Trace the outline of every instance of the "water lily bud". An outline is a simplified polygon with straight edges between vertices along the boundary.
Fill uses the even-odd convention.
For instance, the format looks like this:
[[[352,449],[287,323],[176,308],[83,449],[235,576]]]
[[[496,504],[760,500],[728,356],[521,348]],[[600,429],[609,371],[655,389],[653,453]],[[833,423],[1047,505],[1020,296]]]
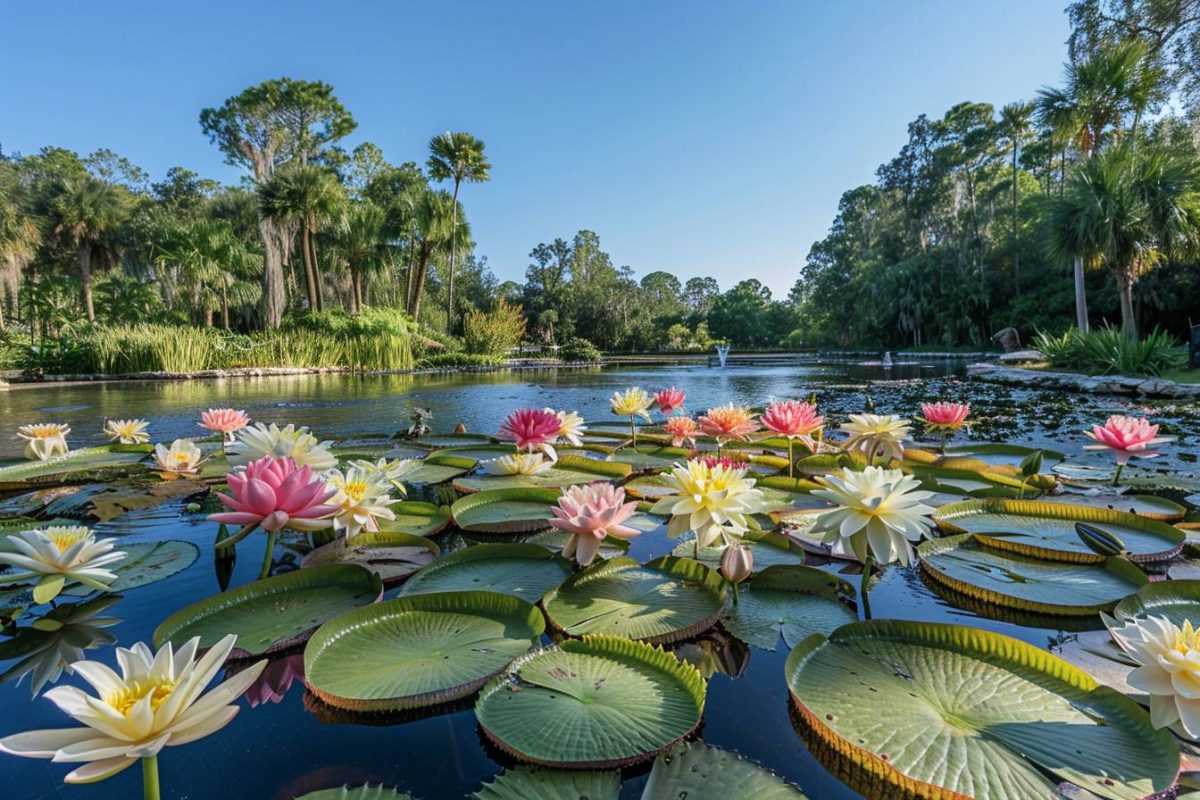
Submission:
[[[732,544],[727,547],[722,557],[720,570],[729,583],[737,584],[747,579],[752,574],[753,556],[751,546],[744,544]]]
[[[454,434],[463,434],[467,433],[467,428],[464,422],[459,422],[454,429]]]
[[[1038,474],[1041,469],[1043,461],[1043,450],[1037,450],[1024,458],[1020,464],[1021,474],[1028,477]]]
[[[198,513],[201,509],[201,504],[194,502],[190,502],[185,506],[185,510],[189,513]]]
[[[1107,531],[1085,523],[1077,522],[1074,527],[1078,537],[1089,549],[1098,554],[1108,557],[1119,556],[1125,553],[1126,549],[1122,540]]]

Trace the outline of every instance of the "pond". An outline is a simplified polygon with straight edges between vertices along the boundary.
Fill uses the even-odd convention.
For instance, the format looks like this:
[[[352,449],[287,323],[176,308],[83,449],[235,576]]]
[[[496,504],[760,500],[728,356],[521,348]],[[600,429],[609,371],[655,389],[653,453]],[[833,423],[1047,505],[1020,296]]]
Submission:
[[[70,423],[72,448],[102,443],[101,419],[139,416],[149,420],[154,442],[196,435],[199,411],[216,406],[244,407],[255,421],[306,424],[321,438],[340,440],[391,433],[406,427],[413,406],[429,408],[433,430],[447,432],[461,421],[469,431],[493,434],[509,410],[529,406],[576,410],[588,420],[612,421],[607,402],[613,391],[637,384],[651,390],[675,385],[687,392],[686,408],[695,411],[730,402],[760,406],[774,399],[817,397],[822,411],[833,422],[871,402],[878,411],[913,415],[922,399],[970,400],[975,422],[967,438],[1057,449],[1079,464],[1109,467],[1111,456],[1083,452],[1084,429],[1114,413],[1149,413],[1164,433],[1179,437],[1156,467],[1173,476],[1176,500],[1200,490],[1195,460],[1198,414],[1194,406],[1016,390],[965,381],[961,361],[883,368],[810,361],[787,367],[732,367],[677,366],[417,376],[315,376],[195,382],[97,383],[13,388],[0,394],[0,458],[19,458],[18,425],[39,420]],[[464,798],[514,762],[487,742],[469,705],[422,718],[417,713],[363,719],[316,709],[298,679],[276,701],[243,708],[237,719],[220,733],[161,755],[163,797],[286,799],[326,787],[371,783],[397,787],[417,798]],[[783,670],[786,647],[771,651],[736,644],[719,655],[742,669],[736,678],[716,671],[710,679],[701,732],[703,740],[756,761],[798,785],[814,800],[858,797],[809,753],[793,724]],[[130,591],[102,613],[120,620],[103,631],[122,645],[149,640],[156,626],[174,610],[220,591],[211,551],[217,526],[185,511],[182,499],[128,512],[95,526],[98,535],[118,537],[122,543],[180,538],[198,545],[202,556],[186,570],[164,581]],[[960,623],[1010,635],[1042,648],[1055,647],[1073,634],[1055,627],[1033,627],[987,618],[949,604],[925,584],[916,567],[887,567],[870,598],[875,617]],[[127,798],[140,796],[140,773],[135,768],[100,784],[62,788],[66,765],[0,756],[4,798]],[[49,701],[30,698],[30,675],[16,681],[15,661],[1,662],[0,734],[70,724]],[[256,579],[266,538],[255,534],[239,545],[230,586]],[[629,554],[640,561],[669,553],[675,544],[661,527],[634,540]],[[275,573],[294,569],[303,551],[299,537],[276,548]],[[639,798],[649,768],[626,771],[621,797]],[[808,561],[858,581],[851,566]],[[112,648],[99,648],[88,655],[110,661]]]

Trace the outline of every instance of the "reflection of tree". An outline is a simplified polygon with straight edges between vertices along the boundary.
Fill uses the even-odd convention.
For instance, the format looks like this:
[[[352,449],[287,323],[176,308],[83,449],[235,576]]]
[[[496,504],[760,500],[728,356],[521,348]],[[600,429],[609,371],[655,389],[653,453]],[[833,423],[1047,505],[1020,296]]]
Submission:
[[[70,673],[70,664],[84,659],[84,651],[103,645],[115,644],[118,638],[104,629],[120,624],[120,618],[99,616],[122,599],[121,595],[104,595],[84,603],[59,605],[24,627],[17,628],[11,638],[0,643],[0,660],[21,659],[0,675],[0,682],[23,679],[25,675],[31,675],[31,691],[35,696],[48,683],[55,683],[66,669]]]

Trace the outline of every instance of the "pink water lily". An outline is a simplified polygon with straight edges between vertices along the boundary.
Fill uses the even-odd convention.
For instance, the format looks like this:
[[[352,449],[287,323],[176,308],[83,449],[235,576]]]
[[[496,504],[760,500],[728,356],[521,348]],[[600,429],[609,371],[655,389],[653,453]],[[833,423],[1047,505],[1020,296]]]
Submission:
[[[292,459],[265,456],[229,473],[227,478],[230,494],[217,493],[218,499],[231,510],[210,515],[212,521],[239,526],[258,525],[270,533],[285,528],[301,531],[314,531],[332,526],[331,515],[338,510],[337,506],[325,504],[337,492],[307,466],[298,468]]]
[[[705,414],[698,417],[697,421],[701,431],[717,440],[718,452],[723,444],[729,441],[746,441],[750,434],[758,430],[760,426],[748,408],[731,405],[711,408]]]
[[[655,401],[660,411],[665,415],[670,415],[682,407],[685,397],[685,392],[673,386],[668,389],[664,389],[659,391],[654,394]]]
[[[202,412],[199,426],[211,431],[223,434],[227,438],[231,437],[233,433],[245,427],[250,424],[250,418],[244,410],[229,408],[214,408]]]
[[[1086,450],[1111,450],[1116,456],[1118,468],[1112,484],[1116,485],[1125,464],[1132,458],[1149,458],[1159,456],[1158,452],[1150,449],[1155,445],[1173,441],[1175,437],[1157,436],[1160,427],[1143,418],[1118,415],[1112,415],[1103,426],[1095,425],[1091,431],[1084,432],[1098,444],[1084,446]]]
[[[685,416],[672,416],[663,425],[663,431],[671,437],[671,443],[673,447],[682,447],[686,443],[694,445],[696,436],[698,432],[698,425],[692,418]]]
[[[785,437],[791,438],[811,435],[824,425],[824,418],[818,414],[815,406],[811,402],[797,401],[781,401],[769,405],[760,418],[764,428]]]
[[[945,432],[955,431],[964,424],[970,412],[970,404],[955,402],[921,403],[922,416],[927,428],[934,431]]]
[[[563,423],[557,413],[551,410],[535,408],[521,408],[510,413],[501,426],[499,432],[499,439],[514,442],[519,450],[533,451],[541,448],[554,458],[553,442],[558,438]]]
[[[594,560],[602,540],[608,535],[625,541],[639,535],[640,531],[623,524],[637,511],[636,501],[626,503],[624,490],[603,481],[591,484],[571,486],[565,490],[557,505],[552,510],[554,517],[548,522],[555,528],[572,533],[571,537],[563,549],[563,557],[573,558],[582,566],[588,566]]]

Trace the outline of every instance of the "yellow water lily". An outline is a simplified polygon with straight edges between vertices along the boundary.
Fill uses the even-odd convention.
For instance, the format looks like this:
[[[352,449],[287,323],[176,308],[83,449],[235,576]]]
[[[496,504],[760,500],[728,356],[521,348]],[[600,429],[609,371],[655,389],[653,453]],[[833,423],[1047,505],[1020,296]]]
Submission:
[[[104,434],[113,442],[124,444],[144,444],[149,442],[148,421],[139,419],[108,420],[103,429]]]
[[[837,507],[819,515],[813,530],[825,532],[824,543],[846,545],[859,561],[866,562],[869,555],[878,563],[886,564],[897,561],[907,566],[913,556],[910,541],[917,541],[934,525],[929,517],[935,510],[922,502],[933,496],[931,492],[917,490],[921,482],[900,471],[871,466],[860,472],[844,468],[840,474],[825,476],[817,479],[825,487],[811,493],[835,503]]]
[[[396,515],[390,506],[400,501],[390,495],[391,483],[386,474],[375,469],[369,471],[353,465],[345,470],[332,470],[324,476],[328,486],[336,491],[327,503],[338,508],[333,517],[334,528],[344,532],[347,537],[353,536],[363,531],[379,531],[379,519],[394,520]]]
[[[336,466],[338,460],[328,448],[331,442],[321,442],[305,428],[290,424],[282,428],[275,424],[257,423],[234,432],[234,442],[227,447],[227,457],[230,464],[238,466],[268,455],[280,458],[291,458],[298,467],[309,466],[316,470],[327,470]]]
[[[240,711],[234,702],[257,679],[267,664],[266,659],[245,669],[204,695],[204,690],[217,675],[235,644],[236,636],[228,635],[197,659],[200,638],[192,638],[176,651],[169,642],[155,654],[143,643],[116,650],[119,674],[103,663],[88,660],[72,663],[71,670],[93,687],[94,695],[70,686],[55,687],[43,695],[84,727],[28,731],[0,738],[0,751],[13,755],[84,764],[65,776],[66,783],[90,783],[110,778],[143,759],[154,760],[164,747],[182,745],[206,737],[227,725]],[[154,787],[147,786],[146,797],[158,797],[157,762],[153,762]]]
[[[643,389],[639,387],[632,387],[622,392],[615,392],[610,401],[612,413],[622,417],[643,417],[647,422],[651,421],[650,409],[653,403],[653,398]]]
[[[1125,678],[1130,686],[1148,695],[1151,720],[1155,727],[1179,727],[1191,739],[1200,739],[1200,632],[1186,619],[1181,626],[1164,616],[1153,615],[1121,622],[1102,614],[1114,641],[1139,665]]]
[[[202,452],[190,439],[175,439],[169,448],[160,443],[155,446],[154,459],[156,468],[163,472],[178,474],[194,474],[204,459]]]
[[[19,582],[33,578],[39,579],[33,591],[34,601],[45,604],[57,597],[68,581],[74,581],[95,589],[104,590],[118,577],[108,568],[126,558],[126,552],[115,550],[116,540],[111,538],[97,540],[93,532],[85,526],[51,526],[44,529],[30,529],[7,537],[15,552],[0,552],[0,562],[23,571],[0,576],[4,582]]]
[[[53,423],[38,423],[19,426],[17,435],[26,441],[24,452],[26,458],[32,460],[46,460],[56,455],[66,455],[69,451],[66,437],[71,431],[69,425]]]
[[[560,427],[558,433],[559,440],[576,447],[582,446],[582,438],[587,429],[583,417],[576,412],[556,411],[547,407],[545,411],[556,414],[560,421]]]
[[[541,453],[522,453],[518,452],[482,462],[481,466],[487,474],[499,476],[518,475],[533,476],[541,474],[553,467],[556,462]]]
[[[719,541],[728,544],[749,529],[748,516],[760,510],[764,499],[761,491],[755,488],[755,480],[746,478],[746,470],[712,460],[694,459],[684,464],[676,464],[671,471],[663,474],[662,478],[675,491],[659,500],[650,513],[671,515],[667,533],[673,539],[689,531],[694,531],[698,547],[708,547]]]
[[[421,462],[416,459],[391,459],[382,458],[374,462],[363,459],[352,461],[353,465],[365,473],[371,474],[376,473],[384,476],[401,495],[407,495],[407,489],[401,481],[403,477],[417,469]]]
[[[839,429],[849,434],[842,447],[848,452],[859,451],[866,456],[868,463],[873,463],[876,458],[881,458],[886,462],[903,456],[904,449],[903,442],[911,437],[911,421],[895,415],[880,415],[866,413],[849,415],[849,422],[842,424]]]

